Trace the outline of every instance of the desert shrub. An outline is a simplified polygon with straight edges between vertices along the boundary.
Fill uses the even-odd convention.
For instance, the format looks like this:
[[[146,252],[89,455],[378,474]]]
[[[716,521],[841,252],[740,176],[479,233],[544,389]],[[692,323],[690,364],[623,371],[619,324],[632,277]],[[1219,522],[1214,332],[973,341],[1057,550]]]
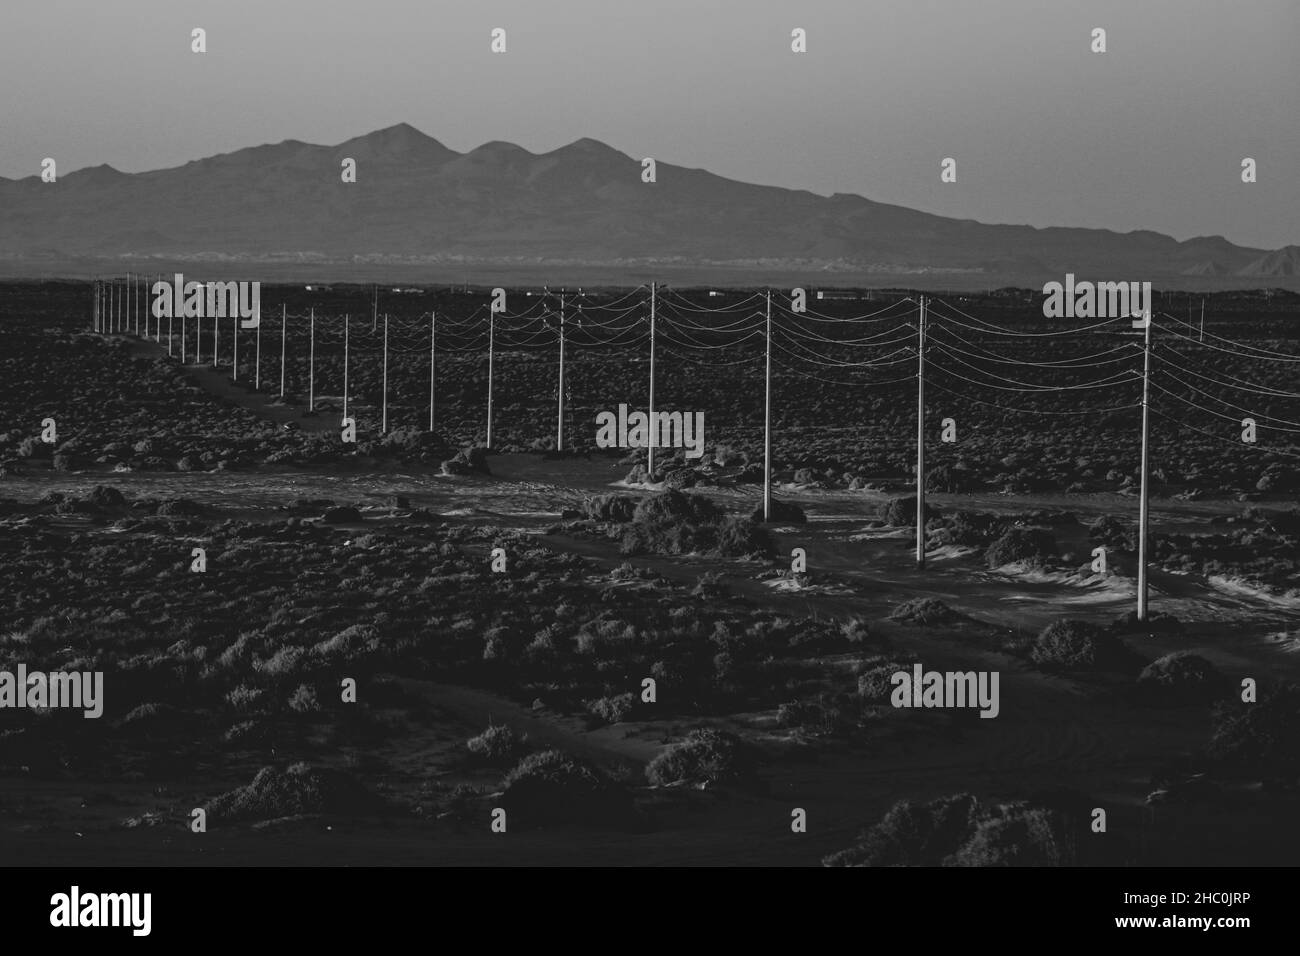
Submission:
[[[1040,633],[1030,651],[1030,659],[1041,667],[1066,670],[1122,670],[1135,666],[1137,656],[1121,641],[1090,622],[1070,620],[1059,620],[1050,624]]]
[[[906,601],[894,608],[889,615],[890,620],[902,623],[926,625],[930,626],[954,623],[965,619],[963,615],[957,612],[938,599],[923,597],[918,597]]]
[[[633,518],[637,523],[645,525],[656,525],[687,522],[700,523],[714,523],[722,517],[722,511],[708,499],[700,495],[687,494],[674,490],[669,490],[640,499],[635,507]]]
[[[1137,683],[1140,689],[1153,700],[1163,703],[1200,703],[1212,701],[1222,696],[1227,688],[1227,678],[1205,658],[1186,652],[1166,654],[1145,667],[1139,675]]]
[[[926,475],[926,490],[930,492],[956,494],[965,493],[977,488],[979,483],[969,471],[961,469],[949,464],[943,464],[929,471]]]
[[[868,622],[863,618],[855,616],[840,624],[840,633],[849,643],[857,645],[866,643],[871,637],[871,631]]]
[[[264,690],[248,684],[239,684],[226,694],[226,699],[235,710],[242,711],[250,711],[256,708],[260,699],[264,696]]]
[[[718,466],[727,467],[746,463],[748,457],[743,451],[726,444],[718,444],[714,450],[713,460]]]
[[[692,487],[698,483],[698,477],[691,468],[681,468],[667,472],[664,476],[663,480],[665,488],[673,490]]]
[[[349,506],[339,506],[326,509],[321,517],[322,523],[329,524],[358,523],[364,519],[361,514],[356,508]]]
[[[744,557],[770,554],[772,549],[771,539],[764,530],[751,520],[734,516],[726,516],[717,527],[716,540],[716,553],[724,557]]]
[[[980,512],[958,511],[942,519],[942,525],[934,532],[939,544],[970,546],[985,545],[1005,533],[1005,522],[996,515]]]
[[[888,704],[894,687],[892,676],[901,671],[911,673],[911,665],[874,656],[858,664],[858,693],[865,703]]]
[[[831,735],[847,733],[857,727],[861,716],[861,700],[854,695],[823,692],[809,699],[783,703],[777,708],[776,719],[781,727],[794,727],[821,734]]]
[[[380,648],[381,631],[375,625],[367,623],[358,623],[347,627],[328,638],[319,642],[311,648],[311,655],[332,664],[349,662],[364,654],[372,654]]]
[[[882,520],[891,527],[915,527],[916,523],[917,500],[916,496],[894,498],[882,504],[879,513]],[[929,505],[925,505],[924,516],[926,521],[937,514]]]
[[[478,805],[484,793],[479,788],[467,783],[457,783],[441,801],[441,806],[443,813],[464,823],[469,823],[478,817],[481,811]]]
[[[94,487],[88,497],[89,501],[98,507],[107,508],[125,507],[126,499],[116,487],[99,485]]]
[[[683,740],[670,745],[658,754],[646,767],[646,777],[652,785],[663,786],[679,782],[694,783],[702,782],[744,784],[753,782],[756,774],[756,762],[744,743],[734,734],[713,729],[692,730]]]
[[[624,523],[632,520],[639,499],[628,496],[612,494],[586,499],[583,504],[583,512],[585,516],[594,520]]]
[[[620,550],[625,555],[647,553],[670,554],[708,553],[726,556],[744,556],[770,553],[771,543],[765,532],[751,521],[724,515],[720,509],[705,497],[670,490],[639,500],[632,521],[623,526]]]
[[[979,804],[971,794],[961,794],[938,799],[919,806],[906,800],[896,802],[880,821],[860,834],[855,845],[823,858],[823,866],[937,866],[966,843],[974,831],[980,812]]]
[[[51,458],[53,451],[53,446],[43,441],[37,436],[24,438],[19,444],[16,452],[19,458]]]
[[[968,867],[1056,867],[1072,865],[1075,861],[1074,844],[1065,819],[1061,814],[1045,808],[1016,803],[1001,806],[989,816],[978,821],[969,840],[945,861],[945,865]]]
[[[1055,809],[1023,803],[1003,804],[991,809],[981,806],[971,794],[959,794],[916,805],[906,800],[897,802],[878,823],[862,832],[853,846],[823,858],[823,866],[1063,866],[1075,863],[1075,843],[1067,814]]]
[[[704,574],[700,575],[690,592],[690,596],[710,600],[717,600],[727,596],[724,576],[719,572],[707,570]]]
[[[471,754],[485,761],[498,762],[516,758],[527,750],[527,736],[517,733],[507,725],[490,725],[485,731],[467,740],[466,747]]]
[[[1235,701],[1217,706],[1208,749],[1209,754],[1227,767],[1264,775],[1269,779],[1294,781],[1300,772],[1300,686],[1284,683],[1260,695],[1255,703]]]
[[[507,811],[510,826],[524,828],[568,823],[617,825],[626,822],[631,808],[630,794],[595,766],[555,749],[527,755],[506,775],[499,804]]]
[[[603,697],[587,701],[586,709],[597,721],[608,724],[618,723],[627,720],[637,706],[638,698],[634,693],[628,692],[619,695]]]
[[[213,798],[207,805],[208,824],[225,824],[243,821],[264,820],[302,814],[327,814],[354,815],[377,809],[381,803],[357,781],[343,772],[325,768],[313,768],[304,763],[297,763],[282,771],[269,766],[259,770],[251,783]]]
[[[996,568],[1007,564],[1021,562],[1033,565],[1041,565],[1049,558],[1057,556],[1057,547],[1055,539],[1048,531],[1036,528],[1012,528],[992,543],[985,552],[985,559],[989,568]]]
[[[1098,519],[1089,529],[1090,537],[1101,542],[1110,548],[1132,550],[1136,547],[1136,530],[1131,522],[1126,522],[1113,515],[1107,514]]]
[[[297,713],[311,713],[321,710],[321,706],[318,700],[315,688],[308,684],[300,684],[291,695],[288,702],[290,709]]]
[[[770,519],[772,523],[783,524],[806,523],[807,519],[806,514],[800,506],[792,502],[783,501],[773,498],[770,503]],[[750,520],[756,523],[764,522],[763,508],[760,504],[751,514]]]

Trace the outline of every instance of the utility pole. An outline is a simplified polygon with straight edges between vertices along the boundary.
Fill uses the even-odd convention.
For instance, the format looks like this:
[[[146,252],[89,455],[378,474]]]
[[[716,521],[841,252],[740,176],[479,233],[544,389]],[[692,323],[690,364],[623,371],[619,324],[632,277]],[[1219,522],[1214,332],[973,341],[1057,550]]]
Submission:
[[[314,306],[310,311],[310,334],[309,357],[309,411],[314,411]]]
[[[285,372],[286,350],[287,328],[285,306],[282,302],[282,323],[281,346],[280,379],[280,387],[279,393],[282,398],[285,392]]]
[[[1137,597],[1137,620],[1147,621],[1147,565],[1149,508],[1148,504],[1149,486],[1149,394],[1151,335],[1151,314],[1149,303],[1145,316],[1142,406],[1142,432],[1138,568]]]
[[[494,326],[495,312],[490,306],[489,315],[489,352],[488,375],[487,415],[486,434],[486,446],[490,451],[492,444],[493,379],[494,375]]]
[[[771,293],[769,288],[766,295],[766,355],[764,453],[764,481],[763,504],[764,521],[770,521],[771,513],[771,354],[772,335],[771,314]]]
[[[652,424],[655,420],[655,345],[656,321],[656,301],[657,283],[652,281],[651,287],[650,310],[650,373],[649,396],[649,420]],[[647,482],[651,482],[654,471],[654,444],[647,440]]]
[[[348,416],[349,374],[349,345],[350,323],[350,314],[345,313],[345,359],[343,393],[343,410],[342,415],[345,420]]]
[[[238,382],[238,373],[239,369],[238,358],[238,335],[240,320],[237,309],[232,321],[233,349],[233,380]]]
[[[429,312],[429,431],[433,432],[433,356],[438,344],[438,311]]]
[[[565,357],[564,310],[564,297],[561,293],[559,301],[559,357],[557,429],[556,448],[557,452],[563,451],[564,397],[564,367]]]
[[[1203,344],[1204,338],[1204,330],[1205,308],[1205,298],[1203,295],[1201,308],[1200,331],[1200,340]]]
[[[916,514],[916,565],[922,570],[925,566],[925,418],[924,395],[924,361],[926,330],[926,297],[920,295],[918,331],[917,443],[916,488],[917,507]]]
[[[388,396],[387,390],[388,372],[388,317],[386,313],[383,334],[383,341],[382,402],[381,434],[387,434],[388,428],[388,418],[387,414]]]
[[[260,331],[261,327],[260,314],[260,306],[259,308],[258,323],[255,334],[255,390],[260,389]]]

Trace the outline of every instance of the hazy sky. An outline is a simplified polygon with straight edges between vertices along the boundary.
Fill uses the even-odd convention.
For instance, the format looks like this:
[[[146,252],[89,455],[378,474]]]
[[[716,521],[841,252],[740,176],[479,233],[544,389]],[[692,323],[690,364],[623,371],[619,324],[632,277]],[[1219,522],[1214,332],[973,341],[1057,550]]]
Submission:
[[[219,152],[291,138],[329,144],[406,121],[459,151],[501,138],[540,153],[587,135],[635,156],[706,169],[736,179],[868,198],[981,221],[1157,230],[1180,238],[1219,233],[1240,244],[1271,248],[1300,241],[1300,0],[588,0],[210,0],[47,0],[6,4],[0,41],[0,175],[12,178],[37,174],[42,157],[56,157],[60,173],[105,162],[128,172],[170,166]],[[1239,165],[1246,155],[1258,160],[1258,183],[1242,184]],[[507,29],[508,53],[489,52],[491,28]],[[190,53],[190,29],[207,29],[208,53]],[[957,159],[957,183],[940,184],[940,160]],[[1108,53],[1089,52],[1093,27],[1106,28]],[[791,53],[790,30],[807,29],[808,53]]]

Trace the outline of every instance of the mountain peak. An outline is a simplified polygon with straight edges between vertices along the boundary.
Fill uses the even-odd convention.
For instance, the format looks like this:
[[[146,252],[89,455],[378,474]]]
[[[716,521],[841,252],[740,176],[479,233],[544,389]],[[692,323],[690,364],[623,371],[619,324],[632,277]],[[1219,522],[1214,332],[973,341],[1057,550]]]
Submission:
[[[619,151],[599,140],[589,137],[582,137],[556,150],[556,152],[586,152],[609,153],[618,153]]]
[[[508,141],[494,140],[482,144],[469,152],[472,154],[506,156],[530,156],[534,155],[524,148]]]
[[[356,137],[340,145],[340,149],[346,148],[352,153],[369,158],[401,158],[409,156],[433,156],[444,158],[451,157],[455,153],[440,142],[407,123],[403,122]]]
[[[406,122],[401,122],[388,127],[373,131],[361,138],[374,140],[391,141],[423,141],[430,142],[435,140]]]
[[[85,167],[68,174],[69,178],[75,177],[75,181],[85,184],[93,184],[108,183],[127,178],[129,175],[106,163],[104,163],[91,167]]]

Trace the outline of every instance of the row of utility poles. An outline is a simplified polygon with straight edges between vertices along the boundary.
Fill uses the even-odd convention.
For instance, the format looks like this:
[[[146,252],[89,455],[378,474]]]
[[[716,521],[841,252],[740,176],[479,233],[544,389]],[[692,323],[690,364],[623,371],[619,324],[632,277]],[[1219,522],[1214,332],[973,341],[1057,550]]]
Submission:
[[[1149,478],[1151,318],[1149,309],[1132,327],[1144,329],[1141,465],[1137,599],[1137,618],[1144,622],[1148,617],[1148,580]],[[925,566],[926,489],[925,484],[925,390],[928,298],[921,294],[918,305],[917,342],[917,371],[915,564],[922,570]],[[126,288],[113,281],[95,282],[93,320],[96,331],[126,330],[130,322],[129,312],[135,312],[135,333],[140,334],[135,281],[129,276]],[[772,314],[770,289],[766,294],[763,516],[770,521],[772,508]],[[556,450],[564,451],[566,332],[565,294],[559,294],[558,328],[559,360],[557,393]],[[649,302],[649,419],[648,440],[653,440],[655,415],[657,283],[651,283]],[[488,383],[486,418],[486,446],[492,448],[495,347],[495,311],[489,310]],[[436,312],[430,315],[429,431],[435,428],[436,359]],[[381,433],[388,432],[388,314],[383,315],[383,392]],[[309,409],[314,411],[315,308],[309,318]],[[350,318],[345,314],[343,418],[348,416],[349,384]],[[286,316],[282,305],[281,325],[280,396],[285,395]],[[260,387],[260,322],[257,328],[254,387]],[[212,364],[217,365],[219,345],[217,320],[213,319]],[[655,445],[647,444],[647,476],[653,476],[655,467]],[[238,323],[236,319],[234,342],[234,378],[238,378]],[[186,322],[181,320],[181,361],[186,358]],[[201,362],[201,341],[196,320],[195,363]],[[172,354],[172,325],[169,317],[168,354]],[[378,323],[376,292],[372,331]],[[123,301],[129,288],[132,306]],[[160,328],[155,330],[155,341],[160,341]]]

